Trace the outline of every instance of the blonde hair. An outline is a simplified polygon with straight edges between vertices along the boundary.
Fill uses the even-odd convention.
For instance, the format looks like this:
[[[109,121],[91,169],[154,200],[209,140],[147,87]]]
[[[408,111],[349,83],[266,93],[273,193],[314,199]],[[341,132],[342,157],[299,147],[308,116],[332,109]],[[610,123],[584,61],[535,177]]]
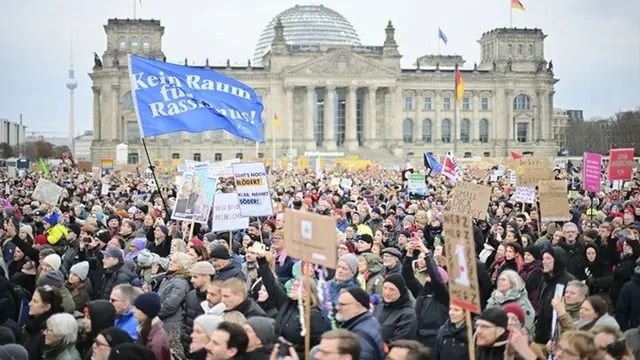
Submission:
[[[246,299],[247,295],[247,291],[248,291],[246,282],[238,278],[231,278],[226,280],[221,284],[220,288],[223,289],[229,289],[234,294],[242,294]]]
[[[241,312],[237,311],[228,311],[230,312],[225,312],[223,315],[223,321],[233,323],[238,325],[243,326],[247,323],[247,319],[246,318]]]
[[[574,352],[580,359],[593,360],[600,358],[600,353],[594,342],[594,335],[585,331],[567,331],[561,335],[559,342],[566,341],[570,351]]]

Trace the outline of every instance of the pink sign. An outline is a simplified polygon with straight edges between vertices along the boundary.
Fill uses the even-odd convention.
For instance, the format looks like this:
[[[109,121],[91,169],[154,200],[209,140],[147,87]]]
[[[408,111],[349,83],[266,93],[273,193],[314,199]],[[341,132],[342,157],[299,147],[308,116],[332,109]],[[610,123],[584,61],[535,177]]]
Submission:
[[[609,158],[609,170],[608,179],[609,181],[620,180],[631,180],[632,176],[633,168],[635,166],[634,157],[634,148],[617,148],[615,149],[610,149]]]
[[[595,153],[590,153],[586,152],[583,156],[583,187],[585,191],[597,193],[601,190],[601,167],[602,155]]]

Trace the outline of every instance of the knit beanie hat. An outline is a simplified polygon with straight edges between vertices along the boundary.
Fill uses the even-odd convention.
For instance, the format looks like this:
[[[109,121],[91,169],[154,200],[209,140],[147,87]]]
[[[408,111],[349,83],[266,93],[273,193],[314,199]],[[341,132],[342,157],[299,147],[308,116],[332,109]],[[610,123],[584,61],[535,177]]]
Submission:
[[[59,255],[55,254],[50,254],[45,257],[42,261],[50,267],[55,271],[59,270],[59,269],[61,265],[61,258]]]
[[[484,310],[477,318],[479,320],[484,320],[496,326],[497,327],[501,327],[506,329],[508,324],[508,318],[505,311],[498,307],[493,307]]]
[[[524,253],[528,253],[536,260],[541,260],[541,251],[539,247],[534,245],[529,245],[524,251]]]
[[[83,281],[87,278],[89,269],[89,265],[88,261],[82,261],[73,265],[70,269],[70,273],[74,274]]]
[[[29,225],[24,225],[24,224],[20,226],[20,232],[23,232],[27,234],[27,236],[28,234],[30,239],[33,239],[33,230],[31,226]]]
[[[0,345],[11,344],[16,342],[16,338],[14,333],[12,330],[5,326],[0,326]]]
[[[37,286],[43,286],[47,285],[51,286],[55,288],[60,288],[64,286],[64,277],[61,272],[57,271],[51,271],[53,272],[48,272],[41,276],[38,282]]]
[[[359,303],[365,308],[368,310],[370,306],[370,299],[369,295],[366,291],[359,287],[354,287],[344,290],[347,292]]]
[[[53,226],[57,224],[59,220],[59,216],[58,213],[54,212],[52,212],[52,213],[48,215],[43,217],[43,221]]]
[[[131,243],[133,247],[135,247],[136,250],[140,251],[146,248],[147,239],[145,238],[139,237],[141,238],[135,238]]]
[[[351,270],[352,276],[356,276],[358,273],[358,261],[356,255],[349,253],[342,255],[339,259],[339,261],[341,261],[345,263],[349,268]]]
[[[108,360],[155,360],[156,358],[154,353],[148,348],[142,345],[135,343],[124,343],[126,344],[121,344],[112,349],[109,356]]]
[[[406,294],[407,290],[406,282],[405,281],[401,274],[394,273],[386,277],[384,281],[392,284],[397,288],[399,292],[401,297]]]
[[[201,261],[197,262],[191,266],[190,271],[191,275],[213,275],[215,274],[215,270],[212,264],[206,261]]]
[[[0,346],[0,359],[15,360],[28,360],[29,356],[27,351],[22,345],[14,344],[8,344]]]
[[[275,321],[272,319],[267,317],[255,316],[247,319],[247,324],[252,328],[256,335],[260,340],[264,347],[270,347],[274,343],[276,339],[275,332]]]
[[[513,314],[517,317],[520,324],[523,325],[525,324],[525,315],[523,310],[520,305],[514,302],[509,302],[509,303],[504,304],[503,309],[506,314],[510,314],[509,313]]]
[[[151,266],[153,261],[154,255],[151,251],[147,249],[142,249],[138,254],[136,258],[136,261],[139,266],[144,267],[149,267]]]
[[[121,344],[128,343],[133,343],[133,340],[129,334],[125,331],[119,328],[114,327],[110,327],[103,330],[99,333],[103,336],[111,348],[113,348]]]
[[[210,314],[204,314],[195,318],[194,323],[200,326],[207,334],[210,337],[215,330],[217,329],[219,324],[224,320],[222,316]]]
[[[159,314],[161,307],[161,300],[158,294],[151,292],[147,293],[144,293],[138,296],[134,301],[134,306],[142,312],[149,318],[155,318]]]
[[[216,245],[214,246],[213,246],[210,252],[209,257],[211,259],[217,259],[226,260],[230,259],[230,257],[229,250],[223,245]]]
[[[168,236],[169,234],[169,230],[167,226],[163,225],[158,225],[157,228],[159,228],[165,236]]]

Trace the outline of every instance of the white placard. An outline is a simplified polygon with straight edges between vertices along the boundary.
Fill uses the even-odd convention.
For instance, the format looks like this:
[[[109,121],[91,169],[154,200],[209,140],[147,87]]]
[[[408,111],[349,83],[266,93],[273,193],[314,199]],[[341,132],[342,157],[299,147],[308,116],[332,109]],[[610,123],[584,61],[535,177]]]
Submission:
[[[101,186],[101,195],[108,195],[109,191],[110,185],[106,183],[102,183]]]
[[[342,180],[338,177],[333,177],[332,176],[330,185],[333,186],[339,186],[341,181]]]
[[[250,217],[267,216],[273,215],[273,211],[265,166],[263,162],[256,162],[252,163],[242,163],[232,164],[234,178],[239,201],[241,215]]]
[[[535,199],[535,188],[531,187],[516,187],[515,195],[515,199],[517,202],[533,204]]]
[[[248,228],[250,218],[241,216],[239,202],[237,193],[216,193],[214,197],[212,224],[212,231],[228,231]]]
[[[340,186],[344,189],[349,189],[352,187],[353,183],[353,181],[349,178],[342,178],[341,183],[340,181]]]
[[[32,195],[32,198],[51,205],[56,205],[58,202],[63,190],[64,189],[54,183],[42,178],[40,178],[34,191]]]
[[[517,181],[517,175],[516,171],[512,170],[511,169],[510,174],[509,183],[512,185],[516,185]]]

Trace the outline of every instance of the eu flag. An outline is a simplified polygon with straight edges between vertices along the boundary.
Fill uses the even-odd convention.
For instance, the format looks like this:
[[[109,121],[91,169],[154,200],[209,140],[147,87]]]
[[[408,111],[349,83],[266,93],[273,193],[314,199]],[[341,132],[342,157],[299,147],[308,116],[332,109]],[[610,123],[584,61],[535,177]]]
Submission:
[[[232,78],[212,70],[171,64],[132,55],[129,58],[132,94],[138,117],[142,137],[154,136],[181,131],[197,133],[212,130],[224,130],[241,138],[257,142],[264,142],[262,114],[263,104],[254,89]]]
[[[426,152],[423,154],[424,160],[424,165],[426,168],[432,170],[429,172],[437,173],[441,173],[442,171],[442,164],[440,164],[436,157],[430,152]]]

